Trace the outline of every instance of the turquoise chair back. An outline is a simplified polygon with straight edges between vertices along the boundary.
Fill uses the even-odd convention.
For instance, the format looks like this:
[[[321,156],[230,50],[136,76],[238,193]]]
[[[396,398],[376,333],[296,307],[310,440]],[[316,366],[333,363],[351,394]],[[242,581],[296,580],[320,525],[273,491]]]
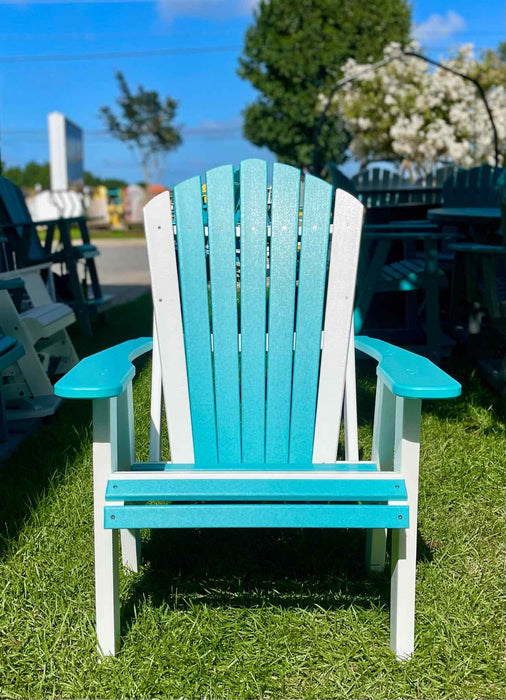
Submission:
[[[350,195],[338,191],[334,213],[332,209],[332,185],[308,174],[302,184],[300,170],[279,163],[273,166],[271,203],[268,211],[267,163],[259,160],[246,160],[236,172],[228,165],[207,172],[207,213],[202,202],[200,177],[191,178],[174,187],[173,201],[178,272],[194,456],[195,464],[312,463],[316,446],[324,443],[315,435],[333,429],[332,445],[324,448],[335,462],[346,370],[363,206]],[[146,208],[146,227],[154,293],[156,322],[160,337],[162,376],[170,376],[169,358],[163,340],[167,310],[162,301],[168,294],[162,291],[168,268],[157,261],[167,259],[156,232],[166,224],[168,201],[161,195]],[[324,397],[326,389],[318,391],[328,366],[332,368],[324,386],[335,388],[335,396]],[[326,299],[329,278],[333,278],[333,293]],[[164,393],[169,404],[173,393],[168,387]],[[169,432],[169,436],[171,444],[180,437]],[[327,344],[321,352],[323,329]],[[178,409],[168,405],[168,414]],[[333,413],[329,424],[327,412]]]

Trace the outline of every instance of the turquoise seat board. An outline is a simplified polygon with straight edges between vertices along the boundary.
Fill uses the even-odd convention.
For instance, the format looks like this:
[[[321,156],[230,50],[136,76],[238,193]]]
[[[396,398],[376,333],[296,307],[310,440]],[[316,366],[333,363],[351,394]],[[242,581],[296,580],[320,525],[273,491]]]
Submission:
[[[138,531],[144,528],[264,527],[365,528],[368,534],[366,559],[369,570],[381,570],[385,564],[385,531],[392,530],[391,648],[398,658],[410,658],[414,647],[414,587],[421,399],[457,396],[460,386],[428,360],[373,339],[354,336],[352,316],[363,207],[357,199],[319,179],[284,164],[274,164],[271,173],[263,160],[245,160],[237,170],[228,164],[207,172],[204,203],[200,177],[190,178],[151,200],[144,210],[154,307],[154,337],[131,340],[86,359],[56,384],[55,392],[67,398],[93,398],[94,431],[94,504],[97,636],[101,655],[115,654],[119,641],[117,538],[120,531],[123,564],[137,571],[140,553]],[[354,354],[356,348],[379,361],[372,455],[359,459]],[[132,391],[133,361],[153,347],[150,462],[135,462]],[[162,399],[164,403],[172,462],[161,461],[160,443]],[[343,422],[346,460],[337,462],[338,435]]]

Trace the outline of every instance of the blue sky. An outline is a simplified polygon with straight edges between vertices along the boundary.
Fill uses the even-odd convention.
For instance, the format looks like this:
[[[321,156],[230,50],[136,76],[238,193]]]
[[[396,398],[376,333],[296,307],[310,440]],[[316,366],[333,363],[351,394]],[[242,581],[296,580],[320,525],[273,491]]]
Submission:
[[[120,69],[132,86],[143,85],[179,100],[177,122],[183,127],[184,145],[168,156],[161,179],[167,186],[219,164],[256,156],[274,159],[268,151],[258,149],[241,137],[241,110],[256,96],[253,88],[237,76],[236,71],[245,29],[251,24],[254,0],[52,0],[0,0],[0,132],[2,159],[7,165],[21,165],[29,160],[48,161],[46,114],[57,109],[81,126],[85,133],[85,168],[104,177],[119,177],[134,182],[143,178],[137,159],[128,148],[107,136],[97,114],[101,106],[112,104],[117,93],[113,72]],[[444,57],[450,48],[471,41],[478,48],[495,47],[505,36],[505,0],[413,0],[414,31],[430,56]],[[216,52],[48,61],[41,57],[83,54],[87,55],[207,47],[224,49]]]

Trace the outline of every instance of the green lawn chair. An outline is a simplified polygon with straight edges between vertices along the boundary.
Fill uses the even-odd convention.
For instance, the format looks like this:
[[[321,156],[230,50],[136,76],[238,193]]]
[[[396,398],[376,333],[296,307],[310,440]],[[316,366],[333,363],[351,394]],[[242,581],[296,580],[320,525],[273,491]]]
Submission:
[[[365,528],[368,532],[367,565],[373,571],[385,567],[386,529],[392,530],[391,647],[399,660],[411,657],[414,647],[414,625],[419,445],[421,400],[452,397],[460,394],[460,385],[428,360],[368,337],[354,337],[352,322],[353,302],[363,206],[353,196],[338,190],[333,201],[332,185],[310,175],[305,175],[301,217],[301,172],[282,163],[273,165],[270,223],[268,217],[267,163],[249,159],[240,165],[240,218],[235,218],[234,173],[230,164],[206,173],[208,223],[205,227],[200,177],[189,179],[174,187],[174,203],[168,191],[157,196],[144,208],[154,307],[154,339],[140,337],[85,359],[56,384],[55,390],[61,397],[93,399],[96,620],[99,651],[105,655],[115,654],[119,644],[118,534],[120,530],[123,563],[136,570],[139,558],[138,531],[143,528]],[[153,347],[150,463],[135,464],[132,394],[133,360]],[[355,374],[355,348],[378,361],[378,380],[372,458],[359,458]],[[160,462],[161,401],[162,385],[172,462]],[[345,459],[337,461],[339,430],[344,415]],[[240,227],[240,271],[237,283],[236,224]]]

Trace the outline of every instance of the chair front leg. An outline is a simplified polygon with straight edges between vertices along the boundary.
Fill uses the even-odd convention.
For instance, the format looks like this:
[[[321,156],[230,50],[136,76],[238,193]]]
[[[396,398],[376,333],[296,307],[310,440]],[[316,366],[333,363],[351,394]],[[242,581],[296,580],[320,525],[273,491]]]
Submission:
[[[409,528],[392,531],[391,615],[390,628],[390,645],[397,658],[405,660],[411,658],[414,648],[415,600],[417,538],[417,524],[420,438],[421,400],[396,397],[394,470],[405,478],[408,496],[409,516]]]
[[[130,382],[123,394],[118,397],[117,402],[118,443],[117,447],[118,457],[118,471],[129,471],[135,459],[135,445],[132,383]],[[137,573],[140,565],[140,535],[139,530],[121,530],[121,552],[123,565]]]
[[[381,378],[378,378],[376,391],[373,433],[372,459],[381,471],[392,471],[394,466],[394,432],[395,410],[395,397],[385,385]],[[366,567],[369,572],[382,572],[385,566],[386,544],[387,533],[386,529],[367,530],[366,547]]]
[[[104,528],[104,511],[106,486],[109,475],[117,470],[118,464],[118,399],[94,399],[93,404],[93,481],[94,503],[94,533],[96,628],[99,653],[104,656],[114,655],[118,649],[120,626],[119,593],[119,555],[118,530]]]

